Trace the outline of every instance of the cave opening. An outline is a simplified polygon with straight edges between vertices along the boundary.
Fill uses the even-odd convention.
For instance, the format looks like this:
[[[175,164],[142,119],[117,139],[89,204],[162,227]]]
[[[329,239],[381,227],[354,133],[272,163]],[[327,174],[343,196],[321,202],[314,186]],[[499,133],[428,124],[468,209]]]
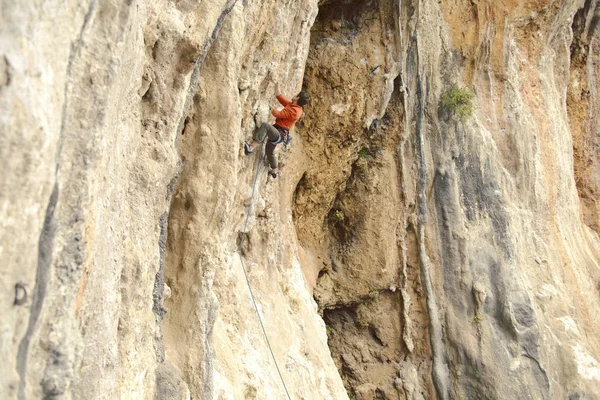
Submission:
[[[331,0],[325,2],[319,7],[319,11],[315,22],[315,26],[317,30],[331,24],[335,25],[337,29],[348,30],[357,30],[365,22],[364,15],[370,11],[376,10],[378,6],[378,0],[357,1],[349,0]]]
[[[311,46],[315,46],[324,41],[334,41],[346,44],[350,43],[371,25],[376,24],[379,19],[379,0],[358,1],[346,0],[330,0],[320,5],[318,14],[314,24],[311,30]]]

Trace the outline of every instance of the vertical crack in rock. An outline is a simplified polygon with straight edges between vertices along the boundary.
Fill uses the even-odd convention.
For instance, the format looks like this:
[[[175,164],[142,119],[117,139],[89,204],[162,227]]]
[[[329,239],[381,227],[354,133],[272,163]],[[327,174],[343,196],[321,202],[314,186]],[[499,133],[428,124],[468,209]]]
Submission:
[[[174,189],[183,171],[183,164],[179,147],[179,138],[189,120],[194,98],[198,89],[199,79],[201,69],[212,45],[215,41],[228,15],[236,5],[238,0],[233,0],[226,7],[219,16],[209,38],[204,42],[198,58],[194,66],[182,112],[174,139],[179,158],[177,168],[177,172],[170,182],[167,189],[167,210],[159,219],[160,232],[159,243],[160,259],[159,270],[156,275],[153,292],[153,311],[156,317],[158,334],[156,341],[156,354],[157,360],[160,365],[156,372],[157,376],[157,398],[168,397],[169,389],[169,382],[174,381],[186,391],[188,386],[184,381],[179,371],[171,365],[165,362],[165,343],[163,334],[162,321],[166,311],[164,307],[165,295],[165,266],[167,251],[168,222],[175,205],[171,201]],[[204,343],[204,370],[206,375],[202,377],[204,381],[202,399],[212,400],[213,376],[212,356],[210,348],[210,337],[216,317],[213,307],[208,306],[206,325],[206,333],[203,337]]]
[[[72,43],[67,64],[66,75],[66,81],[63,93],[63,106],[61,112],[61,119],[60,132],[56,149],[56,172],[59,168],[59,156],[61,153],[64,137],[64,131],[66,126],[67,112],[70,105],[69,98],[69,88],[70,88],[72,72],[74,61],[80,53],[81,47],[83,40],[83,36],[88,27],[89,22],[95,8],[96,0],[91,0],[89,7],[84,17],[77,39]]]
[[[54,188],[50,197],[46,210],[43,227],[38,242],[38,261],[35,285],[27,330],[19,345],[17,356],[17,371],[20,378],[18,394],[19,400],[25,400],[25,395],[27,364],[29,352],[30,341],[37,324],[45,297],[50,277],[50,269],[52,261],[52,249],[56,226],[54,222],[54,213],[59,194],[58,183],[55,183]]]
[[[186,391],[187,387],[181,379],[177,370],[170,365],[163,364],[165,360],[165,348],[162,327],[162,321],[166,312],[164,305],[166,295],[164,273],[166,254],[168,227],[168,220],[169,212],[165,211],[159,218],[159,227],[160,231],[159,240],[159,269],[155,277],[153,292],[153,311],[155,315],[157,327],[157,334],[155,338],[155,344],[156,358],[159,365],[156,371],[157,399],[168,398],[175,398],[178,394]],[[170,181],[167,187],[166,199],[168,209],[170,209],[172,196],[175,185],[181,174],[182,168],[182,164],[179,159],[177,166],[177,172]]]
[[[430,264],[426,249],[425,236],[425,226],[428,222],[427,211],[426,185],[427,179],[425,160],[423,132],[424,106],[424,100],[427,96],[426,83],[423,79],[418,57],[418,41],[414,40],[417,47],[417,89],[416,132],[418,155],[419,173],[418,218],[417,231],[418,238],[422,285],[425,293],[430,323],[430,337],[433,359],[433,380],[439,398],[444,400],[448,398],[448,372],[444,354],[442,327],[430,274]]]
[[[165,265],[168,228],[168,220],[169,212],[165,211],[159,218],[159,227],[160,231],[159,238],[159,269],[155,277],[153,292],[153,311],[157,320],[158,334],[156,341],[156,355],[158,363],[163,363],[165,359],[165,351],[161,326],[162,321],[166,311],[164,307],[165,293],[164,267]],[[167,204],[167,208],[170,209],[172,196],[176,182],[178,181],[182,171],[182,164],[180,159],[177,164],[177,171],[167,186],[166,198]]]
[[[191,100],[195,94],[198,88],[198,81],[199,73],[210,48],[218,36],[220,30],[226,18],[238,2],[238,0],[232,0],[220,14],[209,38],[204,43],[198,59],[195,64],[190,83],[183,111],[177,131],[178,135],[175,136],[175,143],[177,143],[177,139],[179,135],[183,130],[185,125],[185,119],[189,116],[191,104]]]
[[[547,399],[551,397],[549,397],[550,389],[550,382],[546,372],[542,365],[538,359],[538,358],[532,356],[528,353],[523,353],[522,356],[532,361],[539,372],[538,374],[535,374],[535,378],[537,381],[541,389],[542,398]]]
[[[407,220],[402,227],[403,234],[399,236],[399,245],[401,252],[401,256],[398,277],[402,300],[401,317],[405,325],[402,337],[408,351],[412,353],[414,351],[415,345],[412,337],[413,331],[410,313],[412,301],[409,293],[408,252],[406,233],[409,228],[409,224]],[[406,135],[409,117],[408,110],[408,101],[406,87],[402,75],[399,75],[395,82],[395,90],[400,98],[403,115],[402,121],[404,132],[398,133],[401,138],[397,150],[399,163],[400,185],[400,189],[404,207],[407,208],[407,186],[405,181],[406,177],[404,148],[407,140]],[[395,2],[395,6],[398,11],[400,10],[400,5]]]
[[[600,107],[598,106],[599,98],[596,76],[600,62],[600,35],[596,28],[600,19],[600,3],[596,0],[587,0],[584,5],[575,15],[571,28],[573,32],[573,39],[570,46],[570,80],[567,93],[567,109],[573,142],[574,172],[577,191],[581,202],[583,222],[596,232],[600,234],[600,203],[598,194],[600,193],[600,178],[596,172],[600,161],[600,141],[598,133]]]
[[[596,0],[596,6],[594,10],[594,14],[590,24],[589,35],[592,36],[596,34],[597,34],[597,30],[600,25],[600,1]]]
[[[166,212],[159,217],[159,227],[160,231],[159,238],[159,269],[156,274],[153,292],[153,311],[158,318],[159,323],[165,314],[165,310],[163,306],[163,293],[165,289],[164,276],[164,271],[165,249],[167,236],[168,222],[168,213]]]

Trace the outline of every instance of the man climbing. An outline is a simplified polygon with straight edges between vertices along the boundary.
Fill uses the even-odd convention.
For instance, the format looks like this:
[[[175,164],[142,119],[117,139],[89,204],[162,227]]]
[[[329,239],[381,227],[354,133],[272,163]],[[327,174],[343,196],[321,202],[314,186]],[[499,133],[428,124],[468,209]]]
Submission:
[[[251,155],[254,147],[258,144],[262,143],[266,136],[268,140],[266,146],[266,154],[269,162],[270,168],[268,172],[273,178],[277,178],[277,170],[278,166],[274,151],[277,145],[282,141],[287,145],[291,140],[290,132],[293,127],[302,114],[302,107],[310,102],[310,98],[306,92],[302,91],[296,96],[290,100],[284,97],[279,90],[279,85],[276,83],[275,88],[276,99],[285,107],[281,110],[273,109],[271,112],[276,119],[275,125],[271,125],[263,122],[260,127],[253,136],[253,141],[249,144],[244,142],[244,150],[246,155]]]

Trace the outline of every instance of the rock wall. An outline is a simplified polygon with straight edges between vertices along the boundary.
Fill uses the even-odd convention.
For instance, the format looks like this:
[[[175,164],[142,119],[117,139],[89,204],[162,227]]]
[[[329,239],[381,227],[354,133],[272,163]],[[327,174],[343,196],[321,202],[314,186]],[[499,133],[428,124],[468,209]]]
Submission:
[[[329,344],[348,391],[358,398],[546,398],[595,398],[599,392],[597,330],[599,291],[598,286],[597,183],[597,123],[596,102],[598,33],[594,26],[597,2],[477,2],[459,1],[357,2],[331,1],[323,3],[313,31],[305,84],[319,95],[304,122],[311,163],[296,191],[294,215],[300,242],[323,263],[308,275],[317,277],[314,293],[329,328]],[[475,91],[474,116],[463,122],[441,104],[442,95],[454,85]]]
[[[1,398],[126,398],[193,399],[284,398],[305,399],[382,398],[597,398],[600,391],[600,254],[598,188],[600,182],[598,72],[600,6],[597,0],[449,0],[199,1],[88,1],[0,2],[0,180],[2,281]],[[270,122],[276,81],[290,97],[304,86],[314,99],[297,125],[291,150],[277,149],[282,171],[277,179],[268,178],[260,155],[244,157],[241,145],[261,122]],[[441,104],[441,97],[454,84],[474,91],[474,115],[462,121]],[[257,305],[270,341],[267,345],[253,304]]]
[[[242,139],[249,134],[258,105],[265,109],[270,98],[257,83],[286,79],[286,91],[301,82],[309,30],[317,11],[315,3],[282,6],[274,2],[119,1],[91,2],[2,3],[0,71],[2,166],[7,173],[2,175],[2,306],[6,313],[2,323],[1,346],[6,358],[2,366],[1,398],[83,397],[100,398],[185,398],[238,397],[243,393],[280,398],[282,389],[257,325],[234,250],[239,229],[238,220],[250,192],[253,163],[237,154]],[[282,366],[298,374],[285,373],[292,394],[302,391],[334,394],[344,390],[328,354],[324,327],[307,292],[303,291],[297,262],[291,255],[287,263],[272,263],[271,275],[280,277],[254,289],[273,306],[278,300],[271,292],[277,290],[287,306],[265,321],[268,328],[273,328],[274,350]],[[178,255],[175,247],[186,246],[186,240],[174,241],[188,216],[177,217],[179,212],[189,210],[193,201],[196,222],[213,216],[219,234],[194,228],[216,244],[210,251],[197,241],[197,248]],[[196,279],[177,287],[177,260],[184,256]],[[237,338],[230,349],[228,339],[209,343],[214,330]],[[230,311],[213,308],[218,295],[235,297],[221,299]],[[217,202],[231,218],[214,214]],[[198,263],[201,255],[213,263],[213,269]],[[214,119],[195,126],[193,121],[207,115]],[[204,202],[207,189],[214,190],[211,204]],[[269,28],[281,20],[279,35]],[[194,196],[180,206],[181,195]],[[276,259],[262,248],[257,254]],[[198,166],[211,168],[196,176]],[[215,278],[220,292],[210,289]],[[173,239],[167,240],[169,220]],[[176,182],[178,186],[172,206],[171,201]],[[245,355],[248,365],[237,363]],[[282,252],[287,245],[275,243]],[[217,200],[225,191],[230,197]],[[200,149],[206,151],[199,164]],[[234,317],[238,325],[227,325]]]
[[[258,155],[245,158],[241,146],[261,122],[269,122],[269,109],[274,106],[274,82],[282,82],[282,89],[289,96],[301,86],[310,29],[318,10],[314,2],[281,4],[271,1],[240,4],[233,8],[199,72],[198,85],[191,110],[178,141],[184,168],[175,188],[170,214],[164,279],[173,296],[164,303],[167,313],[163,323],[166,360],[182,371],[193,398],[209,399],[214,398],[285,398],[286,394],[269,350],[270,345],[291,398],[347,398],[346,393],[329,354],[323,322],[316,312],[316,306],[303,280],[290,210],[291,193],[301,173],[293,156],[280,155],[281,177],[276,180],[267,179],[267,171]],[[245,266],[270,344],[266,343],[253,305],[239,255],[243,256]],[[241,253],[237,252],[243,230],[247,231]],[[253,206],[247,221],[247,206]],[[271,30],[275,20],[277,29]]]

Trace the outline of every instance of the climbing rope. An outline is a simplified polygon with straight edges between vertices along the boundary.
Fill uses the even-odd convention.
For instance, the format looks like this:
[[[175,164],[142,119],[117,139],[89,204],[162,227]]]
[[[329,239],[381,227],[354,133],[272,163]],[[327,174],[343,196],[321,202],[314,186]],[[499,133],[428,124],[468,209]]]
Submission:
[[[242,246],[246,232],[246,227],[250,214],[259,173],[261,169],[262,153],[264,139],[260,144],[260,150],[257,165],[251,196],[250,203],[248,207],[247,214],[238,249],[238,252],[245,277],[259,322],[269,350],[286,393],[288,399],[291,400],[288,390],[281,373],[279,367],[272,349],[260,314],[255,300],[247,272],[245,268],[241,251]]]

